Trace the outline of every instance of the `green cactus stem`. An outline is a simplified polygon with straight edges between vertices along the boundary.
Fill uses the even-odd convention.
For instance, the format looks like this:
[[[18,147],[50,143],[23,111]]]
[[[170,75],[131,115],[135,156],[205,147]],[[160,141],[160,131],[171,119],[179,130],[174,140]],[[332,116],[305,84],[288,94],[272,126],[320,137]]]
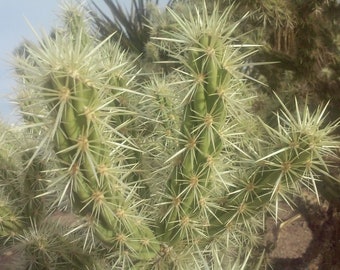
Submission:
[[[120,254],[129,253],[131,262],[138,260],[146,261],[156,256],[159,246],[152,231],[147,224],[148,220],[139,214],[139,208],[140,200],[134,186],[127,180],[133,172],[133,162],[131,165],[129,151],[139,151],[128,136],[122,130],[135,115],[122,106],[116,106],[124,96],[135,91],[128,89],[121,79],[117,80],[117,76],[122,77],[131,70],[132,66],[122,52],[117,47],[112,47],[108,40],[96,44],[89,40],[86,30],[76,24],[77,31],[69,33],[62,33],[56,32],[53,38],[47,37],[41,41],[40,46],[28,48],[29,55],[34,59],[21,64],[22,68],[25,72],[26,83],[30,85],[37,96],[34,105],[43,107],[45,111],[47,124],[50,128],[41,144],[51,142],[54,147],[60,165],[59,176],[55,182],[51,182],[51,186],[59,187],[65,185],[60,193],[59,205],[68,195],[71,199],[72,205],[79,214],[90,217],[94,234],[106,247],[118,250]],[[106,61],[114,61],[115,65],[108,69]],[[73,24],[79,20],[72,20]]]
[[[335,157],[338,146],[336,138],[333,134],[339,123],[337,122],[326,124],[326,118],[325,113],[327,106],[320,106],[314,113],[310,113],[307,104],[301,111],[296,100],[296,115],[292,114],[281,102],[283,108],[281,112],[277,114],[277,119],[278,127],[274,129],[263,123],[262,124],[267,131],[267,138],[271,140],[270,143],[269,154],[249,162],[253,164],[233,181],[233,184],[228,193],[221,200],[221,208],[213,217],[211,229],[211,234],[221,231],[230,224],[247,224],[246,220],[252,217],[263,209],[269,210],[276,219],[278,214],[278,201],[285,201],[290,205],[293,195],[299,194],[303,186],[314,192],[317,197],[319,192],[317,188],[318,184],[318,175],[322,175],[330,177],[325,159],[331,157]],[[266,151],[266,142],[258,152]]]
[[[180,43],[180,53],[168,52],[177,59],[179,64],[183,66],[182,73],[188,76],[187,91],[183,104],[183,113],[179,151],[172,157],[180,160],[179,164],[175,166],[166,186],[166,190],[168,201],[160,203],[164,206],[164,216],[161,221],[163,228],[164,239],[172,243],[184,239],[190,241],[200,235],[204,237],[207,233],[206,229],[209,225],[209,218],[214,211],[205,203],[211,191],[219,185],[215,169],[215,164],[227,142],[223,135],[231,115],[227,115],[228,109],[227,92],[233,88],[236,72],[230,73],[235,65],[240,65],[243,56],[237,52],[237,46],[233,46],[232,30],[238,23],[230,23],[230,8],[222,14],[218,14],[216,7],[211,14],[205,9],[199,14],[191,14],[188,19],[183,18],[169,10],[181,31],[167,33],[169,41]],[[230,59],[226,51],[236,57]],[[226,31],[224,26],[231,24],[230,28]]]

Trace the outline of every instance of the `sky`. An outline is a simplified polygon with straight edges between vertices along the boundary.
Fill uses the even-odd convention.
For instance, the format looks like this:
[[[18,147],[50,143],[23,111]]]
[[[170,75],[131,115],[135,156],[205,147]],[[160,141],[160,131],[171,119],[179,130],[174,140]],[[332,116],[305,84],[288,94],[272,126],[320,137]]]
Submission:
[[[60,12],[60,7],[63,2],[62,0],[0,0],[0,86],[0,122],[15,124],[20,122],[18,114],[15,110],[15,106],[11,100],[15,97],[15,78],[11,64],[11,55],[14,49],[20,45],[22,41],[26,40],[35,41],[37,40],[29,24],[40,34],[43,30],[47,33],[55,26],[59,25],[58,15]],[[96,4],[105,9],[104,0],[95,0]],[[129,9],[130,6],[130,0],[120,0],[121,4],[126,4]],[[168,2],[164,0],[159,3],[165,3]]]
[[[58,23],[56,19],[60,2],[57,0],[33,0],[29,1],[25,0],[16,0],[10,1],[0,0],[0,85],[0,117],[2,121],[12,124],[18,121],[18,118],[14,112],[15,106],[11,104],[11,100],[14,96],[15,79],[12,71],[11,60],[11,55],[14,49],[25,39],[32,40],[36,40],[36,39],[27,21],[39,32],[46,28],[46,32]]]

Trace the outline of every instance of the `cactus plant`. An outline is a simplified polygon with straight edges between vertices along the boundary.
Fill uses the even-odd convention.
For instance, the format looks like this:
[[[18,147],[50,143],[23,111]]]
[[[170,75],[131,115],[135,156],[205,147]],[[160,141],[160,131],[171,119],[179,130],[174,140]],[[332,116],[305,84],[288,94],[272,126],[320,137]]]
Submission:
[[[295,112],[289,111],[277,96],[281,109],[276,114],[276,124],[270,125],[255,115],[254,109],[259,101],[253,84],[248,83],[250,78],[247,68],[258,64],[247,62],[248,57],[256,52],[257,45],[242,43],[236,29],[248,15],[236,20],[233,16],[234,6],[230,6],[221,13],[216,5],[209,7],[203,2],[193,7],[180,2],[157,16],[163,16],[170,22],[166,29],[153,36],[146,45],[155,52],[167,53],[168,61],[159,64],[170,66],[160,73],[157,62],[145,64],[150,58],[135,59],[134,51],[123,51],[118,41],[109,37],[100,42],[91,30],[89,15],[83,7],[70,5],[64,10],[64,28],[54,30],[53,35],[38,37],[38,45],[27,45],[26,55],[17,55],[15,66],[20,80],[18,102],[25,121],[24,126],[4,133],[1,143],[1,164],[9,164],[1,167],[1,235],[4,245],[0,260],[24,269],[141,269],[245,269],[253,267],[259,269],[265,265],[261,236],[267,213],[277,216],[279,201],[290,202],[303,185],[318,193],[316,182],[324,175],[332,179],[327,170],[327,156],[334,156],[339,144],[332,134],[339,123],[327,123],[325,119],[327,106],[321,106],[311,113],[307,103],[301,107],[295,99]],[[187,9],[183,16],[175,10]],[[22,258],[19,264],[12,255]]]

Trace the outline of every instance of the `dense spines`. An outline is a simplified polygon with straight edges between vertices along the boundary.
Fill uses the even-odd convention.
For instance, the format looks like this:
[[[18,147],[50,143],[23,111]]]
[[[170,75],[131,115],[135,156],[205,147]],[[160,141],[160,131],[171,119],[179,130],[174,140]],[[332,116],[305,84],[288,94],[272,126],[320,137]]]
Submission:
[[[36,134],[26,130],[25,137],[20,127],[10,131],[8,127],[3,126],[4,134],[12,136],[5,136],[0,144],[2,165],[0,177],[1,198],[0,209],[0,239],[2,246],[0,250],[0,258],[1,266],[16,269],[44,269],[59,266],[64,269],[78,265],[80,270],[86,265],[90,267],[94,266],[92,259],[88,257],[87,250],[80,248],[78,236],[74,234],[64,237],[66,225],[70,225],[69,219],[58,218],[58,212],[51,208],[53,202],[50,195],[46,195],[48,181],[54,176],[49,170],[48,164],[52,161],[49,153],[42,151],[34,155],[37,142]],[[79,256],[79,263],[74,263]],[[66,246],[65,243],[73,243]]]
[[[13,200],[10,201],[5,195],[1,194],[0,209],[0,218],[1,216],[0,225],[0,238],[4,239],[8,238],[7,239],[12,237],[21,232],[24,227],[24,223],[20,214],[19,209],[14,205],[12,205],[13,201]]]
[[[325,124],[324,108],[319,107],[312,115],[306,106],[302,111],[296,103],[296,115],[292,114],[283,104],[283,111],[277,114],[278,122],[278,127],[275,129],[262,123],[267,131],[267,139],[270,140],[270,154],[265,155],[264,151],[268,150],[264,144],[260,152],[263,156],[253,160],[251,165],[232,181],[230,188],[224,197],[220,204],[221,208],[215,215],[218,219],[214,217],[211,221],[212,227],[212,232],[220,231],[230,222],[242,225],[248,224],[247,220],[249,220],[264,209],[268,210],[276,219],[279,211],[278,206],[279,201],[284,201],[290,205],[293,196],[299,194],[303,186],[306,187],[314,192],[318,196],[317,184],[318,174],[328,175],[328,169],[326,165],[325,158],[334,155],[334,150],[338,147],[332,138],[331,134],[336,124],[331,128],[332,124],[328,125]],[[251,233],[253,228],[248,227]],[[319,148],[322,144],[323,149]]]
[[[128,128],[135,116],[123,102],[135,90],[130,90],[124,81],[124,73],[130,72],[132,66],[117,47],[111,47],[103,42],[98,45],[89,41],[88,35],[80,25],[74,25],[70,28],[77,27],[78,31],[72,31],[64,35],[57,32],[53,38],[46,37],[40,47],[28,48],[29,53],[38,65],[31,65],[27,60],[24,75],[29,85],[42,100],[35,99],[36,105],[46,108],[46,118],[52,122],[52,128],[45,136],[45,141],[53,143],[56,154],[62,168],[59,172],[59,182],[57,186],[51,181],[50,186],[60,187],[60,181],[64,183],[62,194],[68,194],[75,211],[84,216],[88,215],[92,217],[95,223],[94,232],[107,248],[115,248],[129,252],[132,260],[149,260],[152,255],[157,253],[157,243],[152,231],[147,225],[146,218],[140,217],[138,207],[140,199],[134,187],[136,180],[131,182],[128,178],[132,175],[136,160],[138,150],[132,142],[134,134],[127,133],[121,130]],[[114,66],[108,69],[104,60],[111,52],[114,56],[110,60],[117,60]],[[43,70],[47,70],[57,62],[58,66],[52,69],[46,74]],[[38,81],[43,82],[42,86],[34,84]],[[139,226],[131,226],[137,222]],[[144,248],[149,253],[143,252]],[[71,22],[76,23],[78,19]],[[137,129],[132,130],[137,133]]]
[[[165,198],[160,204],[163,208],[161,222],[164,233],[162,237],[163,241],[169,241],[174,246],[181,246],[180,242],[188,243],[195,239],[202,247],[214,239],[222,238],[234,225],[245,232],[236,234],[251,246],[258,242],[252,235],[263,228],[263,210],[271,210],[276,217],[278,210],[278,201],[283,200],[289,202],[306,178],[315,189],[316,185],[314,178],[319,171],[327,175],[326,168],[320,168],[324,163],[320,149],[315,152],[312,151],[316,142],[310,142],[317,134],[299,135],[306,128],[296,123],[311,123],[324,137],[317,142],[334,149],[328,138],[332,130],[327,127],[324,129],[314,121],[322,119],[322,112],[314,118],[310,116],[307,107],[296,117],[291,116],[287,108],[279,116],[277,132],[250,131],[241,121],[247,120],[261,126],[261,121],[251,115],[247,102],[251,95],[246,96],[246,85],[237,82],[248,76],[239,71],[243,64],[244,59],[253,53],[251,47],[246,52],[247,45],[235,45],[236,38],[232,35],[237,23],[232,25],[229,32],[220,31],[220,25],[229,25],[222,20],[227,20],[227,11],[215,21],[216,9],[208,16],[205,11],[196,18],[191,14],[181,17],[171,12],[181,31],[167,31],[165,41],[180,44],[169,52],[178,62],[181,67],[180,72],[187,76],[187,92],[183,106],[182,124],[179,133],[179,151],[171,157],[179,160],[166,182]],[[228,124],[235,125],[236,143],[224,133]],[[230,160],[230,168],[221,166],[218,160],[223,154],[237,160]],[[269,155],[264,157],[264,151],[267,140],[271,141]],[[239,152],[242,158],[228,154],[230,150]],[[258,137],[259,142],[250,147],[254,140],[251,135]],[[243,173],[238,175],[241,166],[245,166]],[[242,98],[237,100],[236,92],[240,92]],[[264,124],[264,130],[275,130]],[[287,136],[292,138],[289,142],[285,141]],[[228,175],[224,172],[230,170]],[[256,159],[249,160],[252,156]],[[248,154],[249,149],[253,152]],[[165,46],[161,49],[167,50]],[[225,191],[220,192],[218,188]]]
[[[24,138],[18,130],[14,131],[10,131],[8,127],[2,125],[3,131],[3,136],[0,141],[0,160],[1,164],[0,171],[1,203],[2,212],[0,216],[3,221],[7,224],[5,227],[12,223],[10,231],[7,231],[7,236],[14,236],[21,233],[27,225],[33,220],[38,222],[46,215],[49,202],[47,198],[43,199],[38,196],[45,192],[46,184],[46,168],[44,158],[41,154],[37,155],[32,159],[33,151],[32,149],[35,145],[35,139],[29,131]],[[6,234],[1,235],[6,237]]]
[[[168,201],[161,203],[167,210],[163,210],[165,214],[161,221],[164,225],[164,239],[174,244],[179,240],[185,242],[208,237],[207,230],[210,218],[218,206],[214,200],[210,200],[209,196],[214,196],[214,191],[220,184],[215,172],[216,163],[220,157],[221,152],[226,143],[222,134],[229,117],[225,100],[224,89],[228,91],[232,79],[236,79],[224,69],[225,60],[222,55],[226,47],[230,47],[232,37],[225,34],[221,29],[222,25],[227,25],[229,21],[228,12],[224,13],[217,19],[217,10],[215,9],[212,15],[208,15],[206,10],[196,18],[193,14],[189,14],[189,19],[182,18],[170,11],[175,20],[180,27],[180,31],[168,32],[167,41],[180,42],[179,52],[170,52],[182,67],[181,72],[187,76],[185,100],[183,107],[182,124],[180,128],[179,151],[172,157],[181,159],[179,164],[175,166],[167,182]]]
[[[329,176],[324,156],[333,156],[338,144],[331,135],[338,123],[324,124],[325,109],[318,108],[312,115],[306,106],[301,110],[296,105],[296,116],[282,105],[283,110],[277,114],[276,126],[269,126],[253,115],[252,106],[257,102],[256,91],[246,84],[248,65],[251,70],[254,63],[247,63],[247,57],[254,53],[254,45],[238,44],[237,27],[241,21],[233,22],[233,6],[220,13],[217,5],[207,6],[202,2],[193,7],[178,2],[164,12],[168,24],[165,32],[150,31],[158,35],[147,45],[157,54],[156,58],[169,57],[172,61],[160,63],[161,68],[145,64],[141,73],[133,66],[140,64],[130,52],[122,52],[119,44],[106,40],[99,42],[89,30],[88,23],[78,9],[68,8],[64,14],[65,30],[57,30],[50,36],[41,38],[38,45],[27,44],[24,55],[18,59],[17,70],[22,83],[20,105],[26,125],[20,132],[36,139],[17,155],[0,155],[5,162],[0,164],[1,181],[0,226],[2,239],[12,239],[14,244],[6,246],[10,250],[25,247],[20,252],[29,267],[79,269],[243,269],[256,265],[258,270],[264,256],[259,256],[259,264],[253,263],[252,256],[257,256],[266,214],[277,215],[279,200],[290,202],[292,195],[299,192],[301,185],[306,185],[317,194],[317,180],[320,174]],[[4,184],[7,178],[20,187]],[[13,200],[13,194],[20,194],[18,200]],[[182,7],[187,11],[177,12]]]

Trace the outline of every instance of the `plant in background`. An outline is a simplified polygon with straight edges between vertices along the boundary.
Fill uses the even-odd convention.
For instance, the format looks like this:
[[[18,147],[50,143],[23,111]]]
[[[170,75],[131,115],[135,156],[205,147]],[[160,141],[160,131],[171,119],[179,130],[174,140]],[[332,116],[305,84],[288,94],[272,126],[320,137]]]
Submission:
[[[337,113],[332,114],[339,106],[338,90],[340,83],[339,77],[337,76],[340,65],[339,52],[339,33],[340,4],[338,0],[283,1],[270,0],[266,1],[253,1],[243,0],[237,2],[237,9],[234,16],[239,16],[247,11],[251,11],[252,15],[243,26],[242,33],[251,30],[250,39],[262,45],[263,49],[254,58],[263,61],[279,61],[275,66],[258,66],[253,71],[254,75],[261,75],[262,80],[279,93],[281,97],[287,96],[288,103],[292,94],[303,97],[309,96],[309,103],[316,105],[321,101],[327,102],[330,98],[330,115],[334,120],[338,117]],[[230,5],[230,1],[220,1],[220,8]]]
[[[161,63],[167,69],[159,69],[156,63],[142,64],[153,57],[134,60],[137,56],[133,50],[123,51],[119,42],[110,36],[100,41],[91,31],[91,18],[81,7],[67,6],[64,15],[64,27],[55,31],[54,35],[40,37],[37,45],[28,45],[24,56],[17,55],[15,67],[20,79],[18,101],[25,121],[24,125],[4,134],[0,145],[2,156],[1,179],[1,215],[0,226],[3,245],[0,261],[13,268],[32,269],[243,269],[265,267],[262,236],[267,213],[277,217],[279,201],[291,202],[293,195],[298,195],[302,186],[306,186],[318,195],[316,184],[323,175],[329,176],[326,157],[334,156],[339,145],[332,134],[339,123],[326,123],[326,105],[310,113],[307,103],[301,107],[295,100],[295,111],[288,110],[278,97],[281,108],[276,114],[275,125],[270,125],[255,115],[254,110],[259,102],[256,90],[248,81],[250,77],[246,69],[258,65],[247,61],[256,51],[257,45],[242,43],[237,29],[248,15],[234,21],[233,14],[235,8],[232,4],[221,13],[217,5],[208,8],[203,1],[196,5],[178,4],[157,15],[170,23],[166,29],[157,32],[145,45],[154,52],[164,52],[169,60]]]
[[[123,49],[128,49],[138,54],[145,52],[145,45],[150,37],[150,29],[148,26],[148,22],[151,18],[153,9],[157,6],[159,1],[157,0],[155,2],[148,0],[147,1],[141,0],[132,0],[131,9],[129,13],[116,1],[104,0],[110,12],[113,19],[102,10],[98,6],[94,1],[92,2],[97,12],[90,10],[95,22],[95,26],[98,30],[101,37],[105,39],[107,36],[111,36],[111,38],[120,43]],[[112,36],[116,31],[118,33]]]

